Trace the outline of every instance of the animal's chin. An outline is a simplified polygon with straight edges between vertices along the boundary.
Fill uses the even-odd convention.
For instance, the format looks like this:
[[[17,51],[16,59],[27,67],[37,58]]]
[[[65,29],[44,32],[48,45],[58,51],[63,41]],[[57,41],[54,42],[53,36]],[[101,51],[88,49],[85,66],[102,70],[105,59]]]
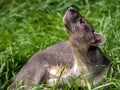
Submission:
[[[70,25],[67,19],[63,19],[64,25],[68,31],[69,29],[70,31]]]
[[[65,16],[64,15],[63,22],[65,26],[68,24],[68,18]]]
[[[63,22],[65,26],[67,26],[67,22],[64,18],[63,21]]]

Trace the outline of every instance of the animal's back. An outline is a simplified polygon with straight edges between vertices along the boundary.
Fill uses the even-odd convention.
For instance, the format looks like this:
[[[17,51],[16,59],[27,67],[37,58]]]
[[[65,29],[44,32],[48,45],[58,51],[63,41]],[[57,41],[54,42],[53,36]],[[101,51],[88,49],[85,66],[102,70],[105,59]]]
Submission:
[[[51,65],[60,65],[61,66],[62,65],[69,64],[71,67],[74,62],[74,57],[72,53],[72,50],[71,50],[69,41],[64,41],[66,42],[62,42],[55,45],[49,47],[43,51],[45,54],[46,55],[50,55],[50,57],[48,61]]]

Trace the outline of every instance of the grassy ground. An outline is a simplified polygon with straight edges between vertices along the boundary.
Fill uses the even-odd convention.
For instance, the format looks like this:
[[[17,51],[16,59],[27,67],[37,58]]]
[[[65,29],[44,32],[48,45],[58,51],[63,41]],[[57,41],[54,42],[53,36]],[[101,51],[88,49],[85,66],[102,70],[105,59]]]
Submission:
[[[90,23],[94,26],[96,32],[98,32],[102,34],[107,38],[107,42],[102,46],[101,47],[104,52],[108,55],[112,62],[112,66],[110,70],[110,73],[106,79],[106,81],[96,86],[86,88],[85,90],[95,90],[98,88],[101,90],[119,90],[120,86],[120,34],[119,29],[120,31],[120,0],[100,0],[96,1],[92,0],[76,0],[72,1],[66,0],[60,1],[62,0],[24,0],[1,0],[0,3],[0,90],[6,90],[8,86],[9,86],[12,78],[28,60],[34,53],[58,42],[67,40],[68,39],[67,34],[65,30],[65,28],[62,22],[62,19],[65,11],[68,7],[72,6],[79,10],[80,13],[87,18]],[[68,90],[69,86],[64,89],[64,90]],[[113,71],[115,71],[116,69],[116,72],[113,76]]]

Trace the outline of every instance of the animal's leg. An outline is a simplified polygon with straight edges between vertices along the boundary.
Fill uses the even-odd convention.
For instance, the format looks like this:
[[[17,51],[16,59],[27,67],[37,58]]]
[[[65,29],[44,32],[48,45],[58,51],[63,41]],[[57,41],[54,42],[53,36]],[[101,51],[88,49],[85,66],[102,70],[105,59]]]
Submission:
[[[62,76],[59,78],[53,78],[48,80],[47,82],[50,86],[54,86],[54,85],[58,84],[58,87],[60,87],[64,86],[68,83],[70,82],[70,77],[62,77]]]
[[[19,85],[20,81],[23,81],[25,88],[25,90],[30,90],[31,87],[32,89],[32,85],[41,83],[46,80],[46,77],[45,77],[47,73],[49,65],[47,64],[41,64],[37,62],[33,63],[29,64],[29,63],[25,65],[17,75],[16,79],[14,81],[10,87],[11,88],[13,89],[11,90],[14,90],[19,87],[23,86],[24,85],[20,84]]]

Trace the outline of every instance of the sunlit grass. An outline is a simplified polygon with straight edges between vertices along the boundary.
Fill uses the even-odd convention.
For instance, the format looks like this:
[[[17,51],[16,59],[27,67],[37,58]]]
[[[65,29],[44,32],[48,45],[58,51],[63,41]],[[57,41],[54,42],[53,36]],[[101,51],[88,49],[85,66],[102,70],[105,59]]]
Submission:
[[[34,53],[58,42],[64,41],[68,39],[66,31],[62,21],[62,18],[65,12],[68,7],[72,6],[79,10],[80,13],[88,19],[88,20],[93,26],[96,32],[98,32],[102,34],[107,38],[106,43],[102,46],[101,47],[102,49],[111,60],[112,62],[112,66],[110,70],[110,73],[106,79],[106,82],[103,82],[96,86],[91,87],[88,89],[92,89],[94,90],[98,89],[103,90],[107,89],[111,90],[115,89],[115,90],[120,88],[120,35],[120,31],[119,33],[120,25],[120,4],[119,6],[120,1],[119,0],[113,1],[115,0],[102,0],[98,1],[84,0],[76,0],[72,1],[62,0],[64,1],[58,0],[53,0],[55,1],[49,0],[25,0],[27,1],[19,0],[1,0],[0,3],[0,90],[6,89],[10,85],[11,81],[12,78],[29,59]],[[66,86],[64,90],[67,90],[72,87],[69,85],[67,86]],[[117,72],[113,75],[114,70],[115,71]],[[87,89],[85,88],[85,90],[89,90]]]

